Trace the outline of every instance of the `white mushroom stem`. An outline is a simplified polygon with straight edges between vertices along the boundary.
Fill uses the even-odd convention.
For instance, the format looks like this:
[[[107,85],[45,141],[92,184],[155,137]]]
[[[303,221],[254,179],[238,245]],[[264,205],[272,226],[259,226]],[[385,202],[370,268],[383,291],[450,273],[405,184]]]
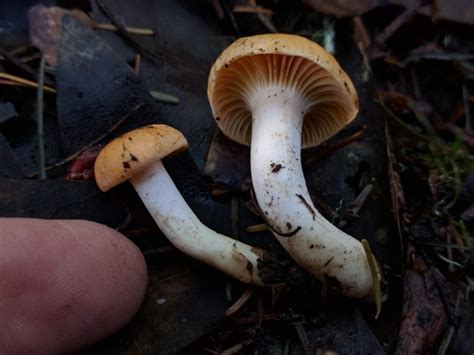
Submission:
[[[140,173],[129,179],[146,207],[161,230],[174,246],[184,253],[212,266],[229,275],[245,283],[260,285],[264,284],[259,275],[258,259],[263,255],[263,251],[217,233],[203,225],[187,204],[167,172],[161,161],[157,161]]]
[[[252,116],[251,163],[252,182],[258,204],[267,222],[278,240],[299,265],[316,277],[349,296],[361,298],[369,296],[372,292],[373,283],[366,255],[360,242],[337,228],[324,218],[313,205],[305,183],[301,162],[301,137],[303,117],[307,109],[305,100],[296,91],[277,85],[256,89],[249,100]]]

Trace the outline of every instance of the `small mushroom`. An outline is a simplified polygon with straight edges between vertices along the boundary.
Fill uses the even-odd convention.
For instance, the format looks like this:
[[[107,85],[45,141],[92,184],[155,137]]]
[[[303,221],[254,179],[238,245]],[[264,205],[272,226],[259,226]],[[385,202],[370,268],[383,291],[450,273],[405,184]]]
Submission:
[[[332,55],[313,42],[299,36],[282,34],[268,34],[242,38],[229,46],[218,58],[211,69],[208,84],[208,97],[216,123],[228,138],[251,147],[251,176],[257,202],[264,218],[279,241],[298,264],[315,276],[346,295],[359,298],[369,297],[379,280],[373,279],[368,263],[368,259],[361,242],[343,232],[326,220],[315,208],[308,193],[301,165],[301,149],[314,146],[328,139],[354,118],[358,111],[358,98],[353,84]]]
[[[127,180],[131,182],[144,204],[159,227],[173,245],[184,253],[212,266],[243,282],[252,284],[261,285],[265,284],[261,277],[258,263],[265,251],[250,246],[215,232],[204,225],[200,221],[190,208],[176,187],[162,163],[162,159],[187,149],[188,143],[180,131],[168,126],[159,124],[148,126],[131,131],[113,140],[101,150],[96,160],[94,169],[97,184],[102,191],[106,191]]]

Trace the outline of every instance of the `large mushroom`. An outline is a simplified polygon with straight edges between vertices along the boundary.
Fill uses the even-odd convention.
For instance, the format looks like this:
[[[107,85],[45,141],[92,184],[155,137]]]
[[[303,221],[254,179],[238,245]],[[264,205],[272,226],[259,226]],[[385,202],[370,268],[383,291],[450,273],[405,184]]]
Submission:
[[[301,149],[314,146],[328,139],[354,118],[358,111],[358,99],[354,86],[335,58],[314,42],[298,36],[282,34],[268,34],[240,38],[223,51],[211,69],[208,84],[208,96],[213,114],[217,124],[225,135],[235,141],[251,147],[251,176],[256,199],[263,216],[278,240],[299,265],[321,280],[348,296],[360,298],[369,297],[379,281],[369,266],[368,257],[361,242],[340,230],[324,218],[313,205],[306,186],[301,164]]]
[[[165,169],[161,159],[186,149],[188,144],[184,136],[177,130],[166,125],[159,124],[148,126],[131,131],[113,140],[101,150],[96,160],[94,169],[97,184],[102,191],[106,191],[127,180],[131,182],[144,204],[159,227],[173,245],[183,252],[214,267],[243,282],[258,285],[265,285],[264,276],[265,271],[259,263],[264,257],[265,252],[215,232],[202,224],[187,204]]]

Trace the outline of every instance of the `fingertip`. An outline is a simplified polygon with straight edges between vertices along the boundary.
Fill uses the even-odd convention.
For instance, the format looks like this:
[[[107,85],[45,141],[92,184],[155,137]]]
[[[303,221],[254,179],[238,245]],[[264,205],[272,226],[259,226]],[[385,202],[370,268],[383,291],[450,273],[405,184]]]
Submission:
[[[0,219],[0,229],[3,233],[0,237],[0,327],[0,353],[57,353],[70,352],[88,345],[124,326],[135,314],[143,300],[147,283],[147,271],[143,255],[135,245],[120,233],[108,227],[90,221],[70,221],[60,220],[52,221],[33,219]]]

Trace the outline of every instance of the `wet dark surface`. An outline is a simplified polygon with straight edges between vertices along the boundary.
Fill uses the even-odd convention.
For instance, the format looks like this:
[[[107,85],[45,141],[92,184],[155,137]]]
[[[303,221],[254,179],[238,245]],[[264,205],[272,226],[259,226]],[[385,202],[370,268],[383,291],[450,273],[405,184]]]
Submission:
[[[9,196],[0,200],[1,217],[17,217],[59,219],[85,219],[95,221],[119,229],[127,225],[130,218],[130,214],[126,206],[119,201],[112,200],[101,192],[94,183],[84,182],[74,182],[62,180],[49,179],[44,181],[34,180],[0,180],[0,196]]]
[[[62,143],[64,151],[68,155],[78,152],[86,146],[96,143],[117,127],[122,131],[130,127],[129,121],[133,121],[133,126],[156,122],[159,116],[155,108],[156,104],[130,66],[92,31],[88,29],[72,16],[66,15],[63,19],[63,35],[59,51],[59,62],[56,70],[58,122],[62,137]]]
[[[225,137],[217,136],[216,141],[227,150],[227,163],[206,171],[207,177],[201,175],[216,129],[207,100],[207,76],[214,59],[233,38],[225,35],[211,6],[207,2],[179,0],[135,1],[118,0],[105,3],[128,24],[154,28],[156,37],[136,37],[139,44],[164,57],[161,65],[142,57],[139,81],[127,63],[132,57],[119,36],[109,33],[94,34],[69,17],[64,24],[65,33],[57,74],[58,96],[58,115],[45,115],[48,138],[47,163],[56,162],[105,136],[104,142],[123,131],[151,123],[166,122],[181,130],[190,142],[190,150],[171,159],[165,164],[178,187],[203,223],[221,233],[238,236],[244,241],[277,252],[282,259],[288,258],[268,232],[247,233],[244,228],[262,221],[246,207],[250,200],[248,193],[240,192],[248,175],[248,149],[227,143]],[[151,277],[146,300],[138,314],[126,328],[84,352],[94,354],[141,353],[201,353],[205,347],[219,340],[230,346],[248,336],[259,341],[257,348],[263,353],[282,353],[287,339],[297,342],[294,323],[303,322],[312,347],[336,349],[345,354],[380,353],[394,349],[401,312],[401,283],[399,279],[399,243],[393,227],[386,176],[385,147],[383,139],[383,121],[374,106],[370,84],[363,80],[362,59],[345,28],[341,28],[337,57],[358,88],[362,110],[352,127],[367,126],[363,139],[323,159],[304,166],[310,193],[338,212],[343,212],[368,183],[375,185],[373,192],[355,220],[350,222],[344,230],[360,239],[367,238],[391,286],[380,320],[374,321],[374,306],[361,302],[348,300],[329,291],[326,305],[321,302],[321,286],[297,269],[298,278],[285,287],[280,301],[281,319],[257,325],[258,319],[241,325],[225,317],[224,313],[230,303],[226,298],[227,277],[173,250],[146,255]],[[98,221],[127,232],[134,228],[155,225],[129,185],[122,186],[105,194],[99,193],[93,184],[51,180],[43,182],[6,180],[0,183],[0,197],[14,192],[15,199],[1,199],[0,214],[49,218],[85,218]],[[9,135],[7,126],[4,135],[28,175],[37,171],[35,130],[31,129],[21,136]],[[156,228],[132,240],[145,250],[170,246]],[[174,105],[153,102],[147,90],[156,90],[179,97],[181,103]],[[236,190],[233,194],[214,199],[210,196],[211,182],[222,182]],[[238,216],[237,229],[232,224],[231,200],[237,201]],[[234,302],[246,288],[232,281]],[[292,321],[288,309],[305,316]],[[270,290],[265,290],[266,305],[271,304]],[[303,353],[301,345],[292,346],[293,353]],[[10,131],[14,132],[21,122],[11,122]],[[256,307],[254,299],[249,306],[255,314]],[[238,166],[232,165],[231,159],[239,160]],[[48,209],[40,210],[41,203],[47,205]],[[99,39],[104,37],[112,48]],[[66,197],[56,191],[65,191]],[[32,199],[37,205],[31,208]]]

